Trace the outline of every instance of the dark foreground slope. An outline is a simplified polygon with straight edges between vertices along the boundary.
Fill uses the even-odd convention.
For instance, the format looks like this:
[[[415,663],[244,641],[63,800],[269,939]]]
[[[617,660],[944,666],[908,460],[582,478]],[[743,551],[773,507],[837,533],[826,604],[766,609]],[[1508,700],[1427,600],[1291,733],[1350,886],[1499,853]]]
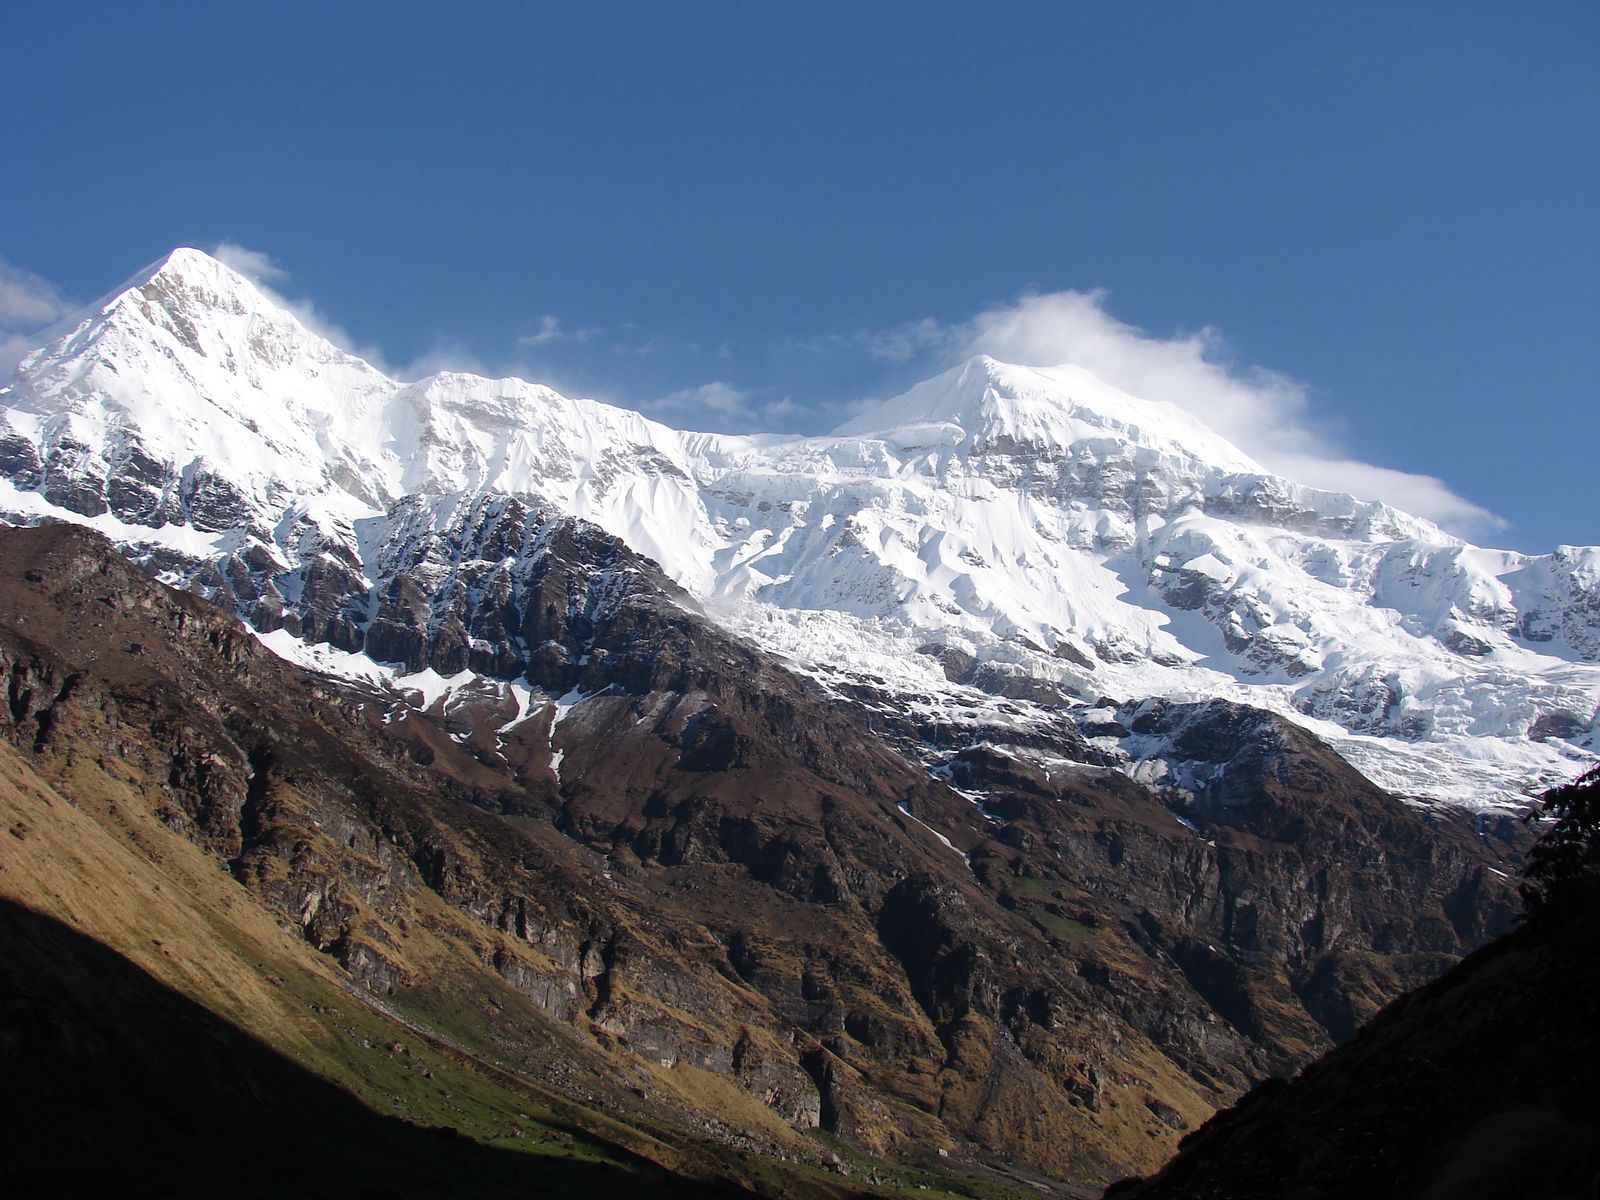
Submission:
[[[573,702],[557,728],[552,708],[513,714],[492,686],[480,704],[390,719],[386,704],[310,677],[273,657],[227,612],[155,584],[84,529],[0,530],[0,793],[11,838],[0,838],[0,895],[93,937],[161,981],[389,1115],[456,1128],[501,1148],[570,1154],[789,1196],[894,1191],[919,1171],[1055,1190],[1159,1166],[1189,1129],[1264,1073],[1294,1069],[1381,1003],[1492,934],[1512,910],[1502,850],[1450,813],[1429,818],[1392,801],[1310,737],[1262,714],[1224,705],[1143,707],[1129,719],[1215,765],[1219,785],[1175,817],[1171,798],[1094,764],[1065,723],[1042,769],[1021,748],[976,744],[952,752],[950,780],[988,798],[983,809],[893,749],[863,718],[699,617],[649,565],[590,527],[545,526],[505,505],[485,514],[482,541],[525,556],[514,580],[423,588],[441,573],[459,582],[496,563],[435,539],[388,590],[370,626],[410,663],[455,669],[458,649]]]
[[[0,1183],[17,1195],[158,1194],[168,1196],[449,1198],[454,1197],[733,1197],[750,1193],[708,1180],[685,1180],[638,1156],[559,1126],[531,1126],[523,1133],[551,1134],[539,1154],[494,1147],[455,1132],[379,1114],[360,1100],[69,926],[12,902],[0,900],[0,1057],[8,1114]]]
[[[1115,1200],[1343,1200],[1348,1197],[1435,1200],[1590,1200],[1600,1188],[1600,902],[1540,913],[1524,927],[1475,953],[1433,983],[1395,1002],[1351,1040],[1289,1081],[1263,1085],[1187,1139],[1178,1157],[1153,1179],[1113,1187]]]

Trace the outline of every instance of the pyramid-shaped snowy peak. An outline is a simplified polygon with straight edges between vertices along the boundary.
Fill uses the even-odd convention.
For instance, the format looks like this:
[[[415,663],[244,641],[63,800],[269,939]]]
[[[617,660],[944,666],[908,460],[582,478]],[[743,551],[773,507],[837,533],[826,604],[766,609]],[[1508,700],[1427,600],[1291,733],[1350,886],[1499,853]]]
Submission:
[[[1083,368],[1068,364],[1043,368],[1005,364],[987,356],[976,356],[886,402],[873,406],[836,429],[835,436],[854,437],[875,435],[903,439],[910,430],[953,425],[977,448],[1010,445],[1057,452],[1079,444],[1111,440],[1201,462],[1217,470],[1249,474],[1266,474],[1259,464],[1195,418],[1169,402],[1143,400],[1110,385]]]

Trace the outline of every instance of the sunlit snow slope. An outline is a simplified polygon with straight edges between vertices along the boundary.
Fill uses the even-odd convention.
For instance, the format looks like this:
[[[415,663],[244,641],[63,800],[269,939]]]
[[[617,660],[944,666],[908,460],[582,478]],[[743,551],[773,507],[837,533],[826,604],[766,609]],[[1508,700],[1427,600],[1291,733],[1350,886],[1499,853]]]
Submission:
[[[961,719],[1055,722],[1102,698],[1225,696],[1291,715],[1319,731],[1371,777],[1403,795],[1482,804],[1573,773],[1594,754],[1600,690],[1600,549],[1565,547],[1542,557],[1472,547],[1384,504],[1303,487],[1271,474],[1175,406],[1136,399],[1069,365],[1038,371],[977,357],[862,415],[827,438],[732,437],[680,432],[619,409],[524,382],[450,373],[402,384],[312,333],[247,281],[201,252],[181,249],[57,331],[0,392],[0,514],[14,521],[63,518],[96,525],[165,576],[232,603],[261,630],[273,629],[335,574],[373,595],[299,631],[311,641],[338,640],[375,612],[386,550],[414,535],[422,511],[434,535],[488,494],[513,494],[598,524],[657,562],[720,619],[834,686],[846,683]],[[459,535],[438,581],[468,561],[514,554]],[[1160,760],[1165,750],[1123,739],[1123,755]]]

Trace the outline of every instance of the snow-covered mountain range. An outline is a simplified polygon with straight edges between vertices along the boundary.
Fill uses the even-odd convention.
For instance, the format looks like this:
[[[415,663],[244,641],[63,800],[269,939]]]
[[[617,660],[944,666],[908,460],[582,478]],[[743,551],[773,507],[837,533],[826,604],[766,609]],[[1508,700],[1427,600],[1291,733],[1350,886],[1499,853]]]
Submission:
[[[828,437],[724,436],[677,431],[631,412],[519,380],[446,373],[402,383],[321,338],[245,279],[197,250],[179,250],[53,332],[0,393],[0,517],[15,523],[57,518],[93,524],[162,576],[231,603],[284,654],[386,678],[428,700],[483,673],[511,683],[532,645],[485,646],[482,630],[441,631],[452,591],[486,603],[514,592],[551,522],[573,517],[598,525],[662,567],[708,614],[854,702],[973,728],[1076,726],[1107,756],[1143,778],[1193,784],[1170,745],[1132,732],[1130,714],[1149,698],[1228,698],[1286,715],[1318,732],[1372,779],[1406,798],[1498,805],[1577,771],[1600,750],[1600,549],[1564,547],[1542,557],[1474,547],[1385,504],[1303,487],[1271,473],[1179,409],[1124,394],[1074,366],[1028,369],[977,357],[859,416]],[[406,604],[432,629],[427,660],[381,669],[358,658],[386,607]],[[529,513],[517,538],[506,536],[505,497]]]

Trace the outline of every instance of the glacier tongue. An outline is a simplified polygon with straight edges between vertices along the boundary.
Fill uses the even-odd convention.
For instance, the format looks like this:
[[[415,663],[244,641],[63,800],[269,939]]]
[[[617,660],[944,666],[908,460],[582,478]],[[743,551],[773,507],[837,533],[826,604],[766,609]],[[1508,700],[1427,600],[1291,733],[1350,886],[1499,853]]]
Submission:
[[[1131,397],[1071,365],[1039,371],[977,358],[863,414],[826,438],[738,437],[679,432],[634,413],[517,380],[447,373],[401,383],[318,336],[242,277],[198,251],[180,250],[65,326],[0,391],[0,512],[12,520],[72,519],[97,525],[157,572],[236,605],[260,629],[294,626],[303,637],[353,652],[395,587],[385,554],[421,520],[452,556],[437,575],[517,556],[519,547],[474,542],[485,496],[516,496],[598,525],[659,565],[719,619],[835,687],[845,678],[950,715],[1009,708],[1007,719],[1052,721],[1077,698],[1224,697],[1286,714],[1322,733],[1371,778],[1404,795],[1469,803],[1502,800],[1574,772],[1596,752],[1600,675],[1600,550],[1566,547],[1544,557],[1475,548],[1385,504],[1303,487],[1271,474],[1178,408]]]

